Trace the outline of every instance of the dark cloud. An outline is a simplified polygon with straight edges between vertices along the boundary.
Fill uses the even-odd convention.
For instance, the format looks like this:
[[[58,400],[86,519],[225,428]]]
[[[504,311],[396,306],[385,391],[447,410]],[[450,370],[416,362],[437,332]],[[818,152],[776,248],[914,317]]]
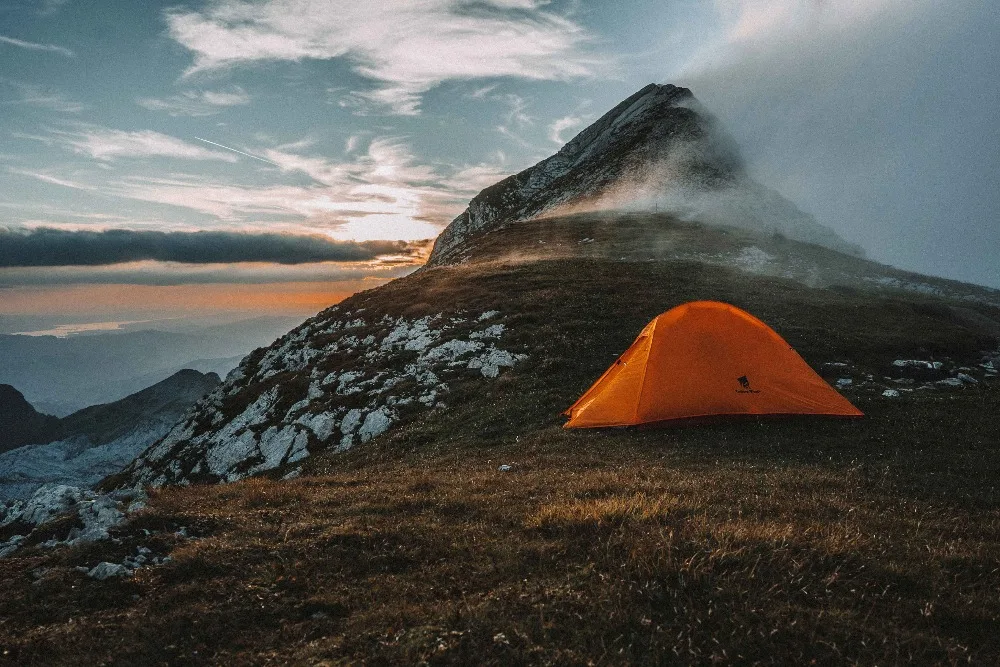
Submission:
[[[401,255],[417,257],[427,243],[398,241],[338,241],[319,236],[261,233],[240,233],[216,231],[182,232],[137,231],[120,229],[101,231],[71,231],[49,228],[40,228],[32,230],[0,229],[0,267],[85,266],[97,266],[145,260],[199,264],[262,262],[282,264],[300,264],[322,262],[352,262],[372,260],[387,255]]]
[[[374,266],[354,263],[324,262],[293,265],[284,264],[170,265],[148,262],[138,266],[109,265],[94,267],[77,266],[55,267],[14,267],[0,270],[0,289],[73,285],[81,284],[96,285],[117,285],[172,286],[202,284],[245,284],[262,285],[286,283],[317,282],[327,283],[389,279],[405,276],[419,267],[414,263],[399,263],[391,260]]]

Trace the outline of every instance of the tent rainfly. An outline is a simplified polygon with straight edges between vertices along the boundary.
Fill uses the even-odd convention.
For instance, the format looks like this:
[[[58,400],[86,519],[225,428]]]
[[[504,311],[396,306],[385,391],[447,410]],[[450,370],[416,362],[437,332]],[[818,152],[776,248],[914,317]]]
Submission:
[[[682,304],[656,317],[621,356],[564,414],[570,418],[565,428],[580,428],[635,425],[690,418],[729,415],[820,415],[860,417],[864,414],[816,374],[786,341],[763,322],[739,308],[721,302],[701,301]]]

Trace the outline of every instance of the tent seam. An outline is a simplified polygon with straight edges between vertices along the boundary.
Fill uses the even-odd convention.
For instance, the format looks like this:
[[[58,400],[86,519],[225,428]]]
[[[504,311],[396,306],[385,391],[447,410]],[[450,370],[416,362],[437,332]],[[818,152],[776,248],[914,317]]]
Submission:
[[[642,402],[642,398],[645,391],[645,379],[647,371],[649,367],[649,355],[651,351],[656,329],[659,324],[661,315],[654,318],[653,327],[648,338],[647,352],[645,362],[643,365],[642,374],[640,380],[640,389],[633,412],[632,419],[633,423],[638,422],[638,415],[639,407]]]

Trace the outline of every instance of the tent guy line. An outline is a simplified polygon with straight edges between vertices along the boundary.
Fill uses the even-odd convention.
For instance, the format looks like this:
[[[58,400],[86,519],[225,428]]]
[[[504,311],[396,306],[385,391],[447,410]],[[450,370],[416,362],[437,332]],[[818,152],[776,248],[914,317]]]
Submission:
[[[206,139],[195,136],[194,138],[198,140],[236,153],[280,167],[277,163],[271,161],[264,158],[247,153],[234,148],[229,147]]]

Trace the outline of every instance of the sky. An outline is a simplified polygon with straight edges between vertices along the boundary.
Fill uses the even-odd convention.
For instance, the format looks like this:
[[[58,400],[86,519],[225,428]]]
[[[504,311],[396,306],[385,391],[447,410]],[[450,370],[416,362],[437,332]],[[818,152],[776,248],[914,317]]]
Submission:
[[[42,317],[51,326],[77,321],[135,320],[211,312],[308,312],[412,270],[426,255],[430,240],[483,188],[546,157],[616,103],[650,82],[687,85],[737,140],[753,175],[878,260],[906,269],[1000,287],[1000,81],[995,43],[1000,15],[988,0],[641,0],[610,2],[579,0],[384,0],[377,2],[322,0],[217,0],[190,2],[46,0],[0,0],[0,330]]]

